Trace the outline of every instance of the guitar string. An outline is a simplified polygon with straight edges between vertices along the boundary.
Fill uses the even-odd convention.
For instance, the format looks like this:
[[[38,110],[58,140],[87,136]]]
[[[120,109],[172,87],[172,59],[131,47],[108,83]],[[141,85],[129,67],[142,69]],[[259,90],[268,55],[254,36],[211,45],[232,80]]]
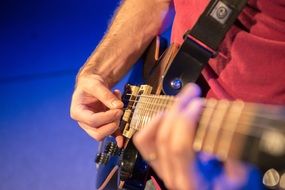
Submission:
[[[219,129],[219,134],[223,133],[228,132],[236,134],[239,134],[248,137],[252,137],[260,139],[262,136],[262,132],[260,129],[259,131],[257,130],[250,133],[247,133],[247,128],[243,128],[246,127],[247,126],[243,125],[244,127],[239,127],[235,129],[237,130],[232,130],[227,128],[221,127]],[[136,130],[140,130],[146,126],[147,125],[141,125],[137,127],[135,127],[129,126],[132,128]],[[214,127],[207,127],[208,131],[207,132],[208,134],[212,134],[210,133],[218,127],[212,128]],[[212,149],[214,150],[210,153],[217,154],[216,149]],[[244,137],[238,136],[233,137],[239,139]],[[202,147],[201,151],[205,151],[204,148],[206,147],[202,146],[203,148]],[[241,126],[241,125],[243,123],[238,123],[237,126]],[[219,142],[221,141],[217,141],[217,143]],[[146,124],[148,124],[147,122]],[[216,144],[215,146],[217,146]],[[199,126],[198,127],[199,129]]]
[[[285,117],[278,115],[275,113],[269,112],[271,113],[258,113],[254,111],[245,110],[243,113],[248,115],[255,116],[260,118],[264,118],[270,120],[284,122],[285,125]],[[166,110],[172,106],[171,103],[175,102],[174,101],[170,102],[171,100],[166,103],[167,104],[162,104],[149,102],[145,102],[141,100],[130,100],[129,102],[142,104],[147,105],[151,105],[155,104],[157,106],[164,106]],[[210,109],[211,107],[206,105],[208,104],[206,102],[204,106],[204,109]],[[135,108],[136,104],[132,105],[132,109]],[[129,108],[124,108],[124,110],[131,109]],[[235,102],[233,101],[228,101],[231,102]],[[149,111],[151,111],[150,109]]]
[[[147,100],[142,101],[142,99],[138,100],[137,101],[138,98],[134,100],[129,100],[129,102],[134,103],[134,104],[129,107],[131,108],[125,108],[128,109],[132,109],[132,111],[135,107],[142,110],[138,110],[143,113],[147,113],[146,117],[149,118],[154,118],[153,114],[158,114],[158,112],[167,110],[171,105],[169,104],[175,102],[175,98],[170,96],[162,96],[158,95],[154,96],[140,95],[139,97],[145,97],[150,98],[155,101],[155,102],[145,99]],[[215,127],[215,128],[211,127],[209,128],[208,126],[208,133],[212,133],[210,132],[217,129],[216,128],[218,128],[219,132],[219,133],[226,132],[230,132],[236,134],[240,134],[246,136],[250,136],[254,137],[259,138],[263,135],[263,130],[269,129],[273,129],[266,126],[257,126],[262,130],[254,130],[250,128],[248,129],[247,127],[250,123],[251,127],[256,126],[251,123],[253,122],[247,122],[248,120],[245,120],[246,122],[243,122],[244,120],[239,120],[237,124],[235,125],[239,126],[234,130],[228,129],[230,128],[221,127]],[[141,122],[139,123],[143,125],[138,126],[138,128],[130,127],[140,131],[143,127],[144,127],[150,122],[146,121],[145,123]],[[247,112],[243,112],[243,114],[245,113],[248,115],[253,115],[256,113],[252,112],[252,113],[247,110]],[[207,107],[207,105],[205,102],[204,108],[212,108],[216,110],[220,110],[219,109],[215,109],[215,107]],[[143,107],[144,106],[150,106],[154,107],[157,106],[157,109],[152,109],[149,107]],[[157,102],[162,102],[160,101],[165,101],[165,103],[159,103]],[[138,105],[143,106],[141,107],[143,108],[138,108]],[[228,102],[232,103],[234,101],[228,101]],[[232,115],[236,112],[231,112]],[[268,118],[269,117],[264,117],[264,114],[263,116],[264,118]],[[147,120],[144,117],[144,121]],[[249,129],[250,133],[247,132]],[[266,114],[269,115],[270,117],[270,114]],[[157,97],[162,97],[160,98]]]
[[[272,126],[271,128],[266,125],[260,125],[254,124],[251,122],[247,122],[249,121],[245,119],[245,121],[241,120],[239,120],[239,123],[243,125],[249,125],[253,127],[254,128],[258,128],[262,130],[273,130]],[[159,111],[164,111],[168,108],[169,108],[170,105],[168,104],[156,104],[154,105],[161,106],[165,106],[162,108],[164,109]],[[151,109],[147,108],[143,108],[142,111],[146,111],[155,113],[156,112],[158,111]],[[143,102],[139,102],[142,106],[143,104],[146,105],[152,105],[155,103]],[[252,113],[248,112],[243,112],[242,115],[244,116],[249,115],[253,115]],[[284,130],[281,129],[277,131],[281,131],[285,132],[285,128]],[[129,109],[131,108],[125,108],[125,110]],[[133,107],[137,105],[133,105],[132,108],[135,108]],[[267,117],[263,117],[267,119],[269,118]],[[207,108],[211,108],[209,107],[204,107]],[[236,112],[231,112],[234,113]],[[147,118],[149,118],[148,116]]]
[[[177,96],[163,95],[159,95],[151,94],[149,95],[143,94],[139,95],[136,95],[136,100],[138,96],[139,97],[142,97],[154,99],[158,99],[169,98],[170,101],[175,101],[175,100]],[[241,101],[244,102],[246,104],[250,104],[268,107],[273,107],[278,108],[276,107],[283,108],[285,112],[285,108],[284,106],[276,105],[265,104],[259,103],[249,102]],[[198,97],[201,99],[203,99],[207,101],[207,100],[212,99],[219,101],[222,101],[217,99],[211,98],[204,98]],[[230,102],[234,102],[238,100],[224,100]],[[130,95],[132,94],[128,94],[126,95]]]
[[[163,95],[158,95],[152,94],[148,95],[146,94],[142,94],[140,95],[136,95],[136,100],[139,96],[139,98],[142,97],[154,99],[158,99],[169,98],[170,101],[175,101],[175,100],[177,96]],[[259,103],[249,102],[241,101],[244,102],[246,104],[250,104],[268,107],[273,107],[278,108],[276,107],[283,108],[285,112],[285,108],[284,106],[276,105],[265,104]],[[203,99],[207,101],[207,100],[212,99],[219,101],[222,101],[217,99],[211,98],[204,98],[198,97],[201,99]],[[226,100],[224,101],[232,102],[239,101],[237,100]],[[128,95],[133,95],[131,94],[125,94]]]
[[[239,122],[240,124],[253,127],[253,128],[258,129],[256,128],[263,130],[272,130],[270,131],[275,130],[271,127],[268,127],[268,125],[262,124],[261,123],[257,124],[253,122],[249,122],[248,120],[250,119],[240,119]],[[154,111],[150,109],[143,109],[143,111],[154,112],[152,113],[156,114],[155,111]],[[277,130],[284,133],[285,133],[285,129],[284,128],[280,128],[280,129]],[[247,117],[245,116],[249,116],[245,114],[247,113],[242,113],[242,116]],[[166,110],[161,110],[161,112],[165,111]],[[233,112],[231,113],[235,113],[237,112]]]
[[[168,99],[169,103],[170,103],[174,102],[176,98],[174,96],[162,95],[147,95],[141,94],[136,96],[136,100],[129,100],[129,102],[133,102],[136,103],[141,101],[139,98],[137,101],[137,97],[142,97],[154,99]],[[259,103],[246,102],[242,101],[246,104],[252,104],[258,106],[256,105],[261,105],[266,107],[270,107],[274,105],[258,104]],[[281,106],[273,106],[276,108],[284,108],[284,112],[285,110],[285,108]],[[207,100],[211,100],[210,99],[202,98],[200,99],[204,99],[207,103]],[[225,100],[231,102],[236,102],[234,101],[233,101]],[[274,115],[273,113],[270,114]],[[285,117],[280,116],[283,118]],[[128,94],[126,95],[131,95],[129,94]],[[219,100],[218,100],[216,101],[221,101]],[[256,113],[254,112],[253,112],[251,113]],[[212,97],[211,99],[213,99]],[[214,100],[216,100],[215,98]]]
[[[237,121],[239,122],[235,125],[239,126],[234,130],[228,129],[230,128],[220,127],[214,127],[208,128],[210,131],[215,130],[218,128],[219,128],[220,131],[231,132],[237,133],[240,134],[247,136],[250,136],[260,138],[263,134],[264,131],[270,131],[268,130],[277,131],[271,128],[267,128],[266,126],[256,125],[249,122]],[[147,121],[145,125],[139,124],[141,125],[136,125],[137,127],[130,126],[131,128],[139,131],[149,124]],[[285,133],[285,130],[279,129],[278,128],[278,133]],[[254,130],[252,129],[259,128],[259,130]],[[196,128],[199,128],[199,124],[198,122],[198,127]],[[250,128],[247,127],[250,125]],[[151,118],[153,118],[152,116]]]

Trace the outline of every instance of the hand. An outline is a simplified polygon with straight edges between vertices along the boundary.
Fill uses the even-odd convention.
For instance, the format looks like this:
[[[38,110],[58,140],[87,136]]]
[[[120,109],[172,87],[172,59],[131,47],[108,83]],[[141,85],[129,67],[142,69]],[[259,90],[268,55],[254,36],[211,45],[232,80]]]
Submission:
[[[201,93],[197,86],[192,84],[186,87],[185,88],[182,93],[177,96],[177,100],[169,110],[169,111],[159,116],[152,121],[149,126],[147,126],[141,131],[136,134],[134,138],[134,143],[142,155],[146,160],[151,159],[155,160],[150,160],[150,164],[169,189],[176,189],[183,190],[196,189],[194,182],[197,180],[189,180],[195,173],[193,165],[194,163],[194,153],[192,147],[196,124],[201,111],[202,103],[201,99],[195,98]]]
[[[166,112],[159,115],[147,126],[134,136],[134,143],[143,157],[152,167],[164,182],[168,189],[182,190],[197,189],[232,189],[236,190],[241,189],[262,189],[259,176],[255,169],[237,161],[229,160],[223,164],[214,164],[219,162],[212,156],[207,154],[201,153],[197,155],[193,152],[192,147],[196,124],[200,114],[203,103],[201,99],[197,98],[200,92],[198,87],[194,85],[189,85],[177,96],[177,100],[173,106]]]
[[[116,89],[113,94],[104,80],[101,76],[93,74],[87,75],[82,75],[78,78],[77,85],[74,91],[71,104],[70,113],[71,117],[78,122],[79,126],[83,129],[92,137],[98,141],[103,140],[103,138],[109,135],[113,134],[117,135],[116,139],[119,147],[121,147],[123,143],[122,135],[121,137],[117,131],[120,119],[123,113],[122,109],[123,107],[123,103],[120,99],[120,92]]]

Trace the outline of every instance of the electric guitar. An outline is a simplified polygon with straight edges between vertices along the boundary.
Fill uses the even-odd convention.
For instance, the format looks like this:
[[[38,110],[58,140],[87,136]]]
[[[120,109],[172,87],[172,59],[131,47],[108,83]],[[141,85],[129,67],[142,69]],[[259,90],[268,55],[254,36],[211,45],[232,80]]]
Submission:
[[[197,128],[192,148],[197,152],[206,152],[214,155],[222,161],[226,161],[229,158],[253,163],[263,171],[269,171],[264,175],[263,182],[269,187],[284,188],[285,178],[285,107],[244,102],[240,100],[233,101],[210,99],[203,99],[204,105]],[[179,47],[174,45],[170,46],[160,57],[161,47],[161,39],[156,38],[148,50],[148,54],[145,59],[144,74],[147,85],[127,85],[124,94],[122,98],[125,104],[123,116],[120,123],[120,128],[125,140],[125,144],[123,149],[119,149],[113,139],[102,144],[101,149],[96,158],[97,168],[97,189],[122,189],[143,190],[150,175],[150,169],[147,163],[141,157],[132,142],[133,135],[147,125],[156,114],[165,111],[175,101],[175,97],[167,95],[164,89],[165,84],[163,84],[164,77]],[[182,70],[183,75],[187,75],[187,71]],[[172,76],[173,80],[179,78],[179,76]],[[169,88],[177,84],[169,84]],[[271,176],[280,176],[278,178]]]

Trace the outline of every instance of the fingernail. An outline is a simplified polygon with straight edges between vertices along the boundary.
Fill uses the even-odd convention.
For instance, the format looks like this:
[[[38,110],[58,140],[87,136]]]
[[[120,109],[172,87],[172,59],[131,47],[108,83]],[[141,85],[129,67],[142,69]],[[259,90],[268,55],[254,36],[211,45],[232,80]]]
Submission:
[[[113,100],[115,101],[111,101],[113,102],[111,103],[114,108],[122,108],[123,107],[123,103],[119,100]]]

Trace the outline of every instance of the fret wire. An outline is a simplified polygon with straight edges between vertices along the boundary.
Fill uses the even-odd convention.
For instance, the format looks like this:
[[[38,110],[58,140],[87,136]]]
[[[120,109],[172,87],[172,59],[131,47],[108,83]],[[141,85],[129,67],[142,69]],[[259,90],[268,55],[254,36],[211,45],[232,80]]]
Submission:
[[[166,103],[162,103],[164,102],[157,104],[159,103],[150,103],[149,101],[145,101],[145,103],[143,100],[139,100],[137,101],[136,102],[136,103],[143,104],[151,105],[155,104],[157,106],[170,107],[171,105],[172,104],[169,104],[173,102],[170,102],[171,100],[170,101],[168,100],[167,99]],[[165,100],[165,98],[162,98],[162,100]]]
[[[268,129],[270,130],[262,128],[260,129],[262,130],[251,130],[249,134],[248,131],[248,125],[249,125],[251,124],[247,124],[241,123],[240,122],[236,125],[238,126],[237,129],[235,133],[246,135],[246,136],[250,136],[260,138],[262,136],[263,132],[263,130],[267,131],[272,130],[274,129]],[[141,128],[146,126],[149,123],[145,123],[147,124],[146,125],[137,127],[139,126],[134,127],[132,124],[130,127],[136,130],[140,130]],[[226,131],[226,132],[230,130],[226,129],[221,129],[222,131]],[[209,128],[210,132],[212,129]],[[253,127],[257,127],[259,126],[255,126]],[[280,132],[280,130],[277,131]],[[283,133],[285,132],[284,130]]]
[[[149,107],[153,110],[154,110],[153,112],[147,112],[148,114],[147,123],[148,123],[152,120],[150,119],[154,117],[154,116],[155,110],[155,106],[156,108],[155,104],[157,100],[158,99],[153,99],[150,101],[153,101],[151,107]]]
[[[156,101],[156,106],[158,103],[159,107],[158,105],[156,110],[157,112],[157,114],[165,110],[165,107],[161,105],[163,101],[162,99],[158,99],[157,103]],[[171,104],[168,105],[171,106]],[[157,96],[158,98],[158,95]]]
[[[162,110],[162,111],[169,108],[172,105],[169,105],[169,103],[173,103],[175,100],[174,96],[156,95],[140,95],[136,97],[135,100],[131,100],[129,101],[133,102],[132,109],[134,110],[136,106],[136,103],[140,102],[140,104],[149,104],[149,102],[144,102],[137,98],[139,97],[148,97],[149,99],[164,100],[168,97],[167,99],[168,99],[167,103],[160,103],[161,101],[157,103],[154,103],[155,106],[164,108]],[[269,117],[266,115],[272,116],[273,113],[269,114],[263,113],[257,113],[253,111],[244,109],[246,110],[243,111],[243,115],[254,116],[261,118],[269,119],[278,121],[278,119],[282,121],[279,122],[285,122],[283,117],[279,119],[279,118],[275,116],[273,117]],[[262,124],[257,125],[253,123],[246,121],[245,120],[244,124],[250,125],[255,128],[258,128],[266,130],[267,129],[273,129],[266,125],[262,125]],[[204,106],[204,110],[207,109],[209,109],[206,104],[206,106]],[[285,129],[279,129],[279,131],[285,131]],[[247,105],[247,103],[245,103],[245,108]],[[255,104],[253,103],[248,103],[253,105]],[[152,110],[148,110],[148,111],[152,111],[153,112]],[[209,99],[205,99],[206,101]],[[218,101],[220,101],[219,99]],[[240,120],[239,122],[241,122]]]
[[[235,132],[235,133],[242,134],[242,135],[254,137],[259,138],[262,136],[262,131],[254,130],[249,133],[247,133],[248,130],[247,125],[244,125],[240,123],[238,123],[237,126],[239,126]],[[221,128],[221,131],[227,131],[231,132],[233,131],[225,128]],[[216,129],[210,128],[209,127],[209,131],[214,130]],[[139,128],[135,128],[133,129],[140,130],[140,128]]]
[[[140,129],[136,126],[140,125],[138,123],[141,119],[136,117],[139,117],[137,116],[141,117],[138,115],[138,116],[134,114],[136,111],[135,107],[136,108],[139,101],[137,100],[139,100],[139,96],[136,96],[135,101],[133,103],[132,110],[134,110],[134,111],[133,115],[134,119],[135,120],[131,119],[130,128],[135,128],[133,129],[138,130]]]
[[[148,107],[148,108],[146,106],[148,104],[142,104],[142,107],[140,108],[141,110],[144,114],[142,117],[144,118],[143,122],[141,123],[140,128],[141,128],[145,125],[143,124],[147,122],[147,121],[146,117],[147,119],[146,113],[147,115],[147,110],[147,109],[148,109],[151,109],[151,107]],[[148,103],[148,97],[140,97],[145,99],[141,99],[147,101]],[[146,108],[146,109],[143,108]]]
[[[155,104],[153,105],[158,105],[160,106],[155,106],[155,110],[153,111],[156,111],[152,114],[155,116],[162,111],[163,107],[161,104],[161,102],[164,100],[157,98],[157,101],[153,103]],[[159,96],[158,94],[157,97]]]
[[[131,124],[134,129],[139,130],[148,124],[153,117],[160,111],[163,111],[171,106],[170,103],[172,103],[176,100],[173,96],[153,95],[139,95],[133,100],[129,101],[134,103],[132,105],[132,110],[141,109],[141,114],[136,115],[136,124],[134,128]],[[230,128],[223,128],[225,127],[220,128],[220,132],[226,133],[225,132],[233,134],[237,133],[246,136],[250,136],[260,138],[263,130],[274,130],[274,129],[262,124],[257,125],[249,121],[250,116],[257,116],[265,118],[269,118],[265,116],[269,115],[271,118],[275,119],[279,117],[273,116],[272,118],[272,113],[263,113],[255,112],[250,109],[243,111],[243,115],[247,116],[246,118],[238,119],[234,129]],[[219,128],[215,127],[210,127],[208,132],[216,132]],[[250,130],[250,134],[248,131],[248,127],[249,125],[254,128],[258,128],[262,130]],[[208,109],[216,109],[210,107],[205,103],[203,113]],[[285,129],[281,128],[277,131],[285,132]],[[237,102],[235,101],[230,101],[231,104]],[[227,153],[229,148],[225,148]],[[240,113],[239,111],[232,113]],[[144,121],[141,124],[140,121]],[[218,153],[217,155],[222,155]],[[216,100],[219,101],[221,100]]]
[[[166,96],[162,98],[162,101],[160,106],[162,111],[164,111],[171,107],[174,102],[173,100],[172,102],[170,96],[168,99],[167,97],[169,96]]]
[[[254,111],[252,112],[244,110],[243,113],[243,115],[253,116],[261,118],[264,118],[269,120],[278,121],[278,119],[282,122],[284,122],[285,124],[285,122],[284,118],[278,118],[274,119],[276,118],[267,117],[266,114],[262,114],[258,113],[256,115]],[[139,102],[142,104],[151,104],[148,102],[144,102],[136,101]],[[162,105],[156,104],[154,105],[159,106],[163,105],[163,106],[166,104],[160,104]],[[167,108],[171,107],[171,105],[166,105],[166,109]],[[204,106],[204,109],[208,109],[208,107]],[[135,107],[135,103],[132,107],[133,108]],[[264,126],[265,129],[268,126]],[[270,128],[269,126],[268,128]],[[246,103],[245,104],[246,106]]]
[[[142,97],[147,97],[151,99],[153,99],[162,98],[162,99],[166,97],[170,97],[171,100],[175,100],[175,96],[163,95],[152,95],[154,94],[150,95],[145,95],[141,94],[143,95],[138,95],[136,96],[138,100]]]
[[[143,108],[147,106],[147,104],[140,104],[140,102],[138,103],[140,106],[138,109],[138,113],[141,113],[140,116],[141,114],[141,117],[139,126],[140,130],[146,121],[146,114],[145,116],[146,112],[146,109]],[[142,99],[143,101],[143,99],[148,99],[144,97],[139,98]],[[145,100],[146,101],[148,100]]]
[[[152,117],[156,114],[160,112],[159,111],[160,106],[154,106],[154,112],[155,114],[152,114]],[[154,103],[152,104],[156,105],[160,103],[160,99],[158,98],[156,98]],[[156,95],[156,97],[157,97],[157,96]]]
[[[239,123],[236,125],[239,126],[235,132],[235,133],[242,134],[242,135],[254,137],[259,138],[262,136],[262,131],[257,131],[259,130],[252,131],[249,133],[247,133],[248,130],[247,125],[242,125]],[[221,128],[221,131],[228,131],[232,132],[233,131],[225,128]],[[209,131],[214,130],[216,129],[209,128]],[[141,129],[137,129],[135,130],[139,130]]]
[[[256,114],[255,115],[256,111],[250,111],[252,112],[245,110],[244,109],[243,113],[246,114],[255,116],[268,119],[273,120],[284,120],[285,123],[285,119],[282,117],[274,119],[276,118],[274,118],[266,117],[266,114]],[[137,104],[138,102],[142,104],[150,104],[152,103],[140,101],[136,101]],[[164,103],[162,104],[156,104],[156,106],[158,106],[165,105]],[[204,105],[204,109],[208,109],[208,106],[206,105]],[[169,107],[172,105],[166,105],[167,106],[165,107]],[[171,99],[169,103],[175,103],[173,102],[175,101],[171,102]],[[134,105],[131,107],[133,108],[136,106]],[[270,113],[269,115],[271,115]],[[246,106],[246,103],[245,104]]]
[[[138,109],[145,105],[141,104],[139,104],[139,101],[137,104],[137,107],[135,111],[136,111],[135,113],[134,111],[134,115],[139,115],[138,116],[138,118],[136,124],[136,128],[140,130],[141,124],[143,120],[143,115],[141,114],[138,114],[139,113],[140,113],[141,109]],[[137,112],[139,112],[137,114],[136,113]]]
[[[154,114],[150,114],[155,112],[152,112],[148,111],[147,114],[148,115],[147,119],[147,123],[149,123],[153,115]],[[149,97],[149,100],[151,103],[150,109],[154,110],[154,105],[155,107],[154,102],[156,99],[154,98],[155,99],[150,99]]]
[[[214,153],[215,148],[218,135],[223,122],[225,120],[225,116],[230,105],[229,101],[225,100],[220,100],[222,101],[217,101],[216,107],[214,108],[215,112],[214,111],[211,118],[211,122],[209,123],[206,137],[204,140],[203,147],[202,149],[210,153]],[[211,131],[211,133],[209,133],[209,129],[213,129]]]
[[[135,103],[140,101],[140,99],[138,100],[130,100],[127,102],[135,102]],[[158,99],[164,99],[166,97],[158,97],[160,98],[155,98]],[[175,101],[174,98],[172,98],[169,100],[174,102]],[[173,99],[173,100],[172,101],[172,99]]]
[[[146,118],[144,107],[146,107],[146,104],[140,104],[140,109],[138,109],[138,113],[140,113],[141,118],[139,124],[140,130],[141,128],[142,127],[144,122],[145,122]],[[142,96],[141,98],[143,98]]]
[[[266,125],[257,125],[251,122],[248,122],[248,119],[244,120],[246,119],[243,119],[238,122],[243,125],[247,125],[247,126],[249,125],[254,128],[259,128],[261,130],[275,130],[271,128],[273,127],[269,127]],[[282,128],[277,130],[280,131],[284,133],[285,133],[285,127],[284,129]],[[154,112],[154,110],[146,109],[146,111]],[[166,110],[161,110],[164,111]],[[243,115],[245,114],[244,112]]]
[[[196,151],[200,151],[202,148],[206,134],[207,134],[207,130],[214,111],[216,107],[216,105],[218,101],[214,99],[210,99],[205,102],[205,106],[206,104],[210,107],[208,109],[204,109],[204,111],[202,112],[200,120],[198,124],[196,133],[193,145],[193,149]]]
[[[143,109],[148,105],[144,104],[143,104],[137,103],[140,104],[140,109],[138,109],[139,112],[137,113],[143,113],[139,115],[141,116],[140,117],[139,126],[138,126],[140,130],[143,126],[143,124],[146,120],[146,117],[145,112],[146,114],[146,109]],[[147,97],[145,97],[145,99],[149,98]],[[143,98],[144,98],[144,97],[140,97]]]
[[[144,102],[140,100],[136,100],[138,101],[128,101],[131,102],[143,104],[151,104],[148,102]],[[135,105],[137,104],[133,104],[132,108],[135,108]],[[170,105],[165,105],[168,106],[172,106]],[[166,104],[161,104],[164,105]],[[170,103],[172,103],[171,101]],[[158,106],[158,105],[157,104],[157,106]]]
[[[136,112],[134,112],[134,115],[139,115],[137,116],[136,129],[139,130],[140,130],[141,126],[142,118],[143,116],[140,114],[136,114]],[[137,109],[135,110],[138,112],[141,110],[139,108],[144,105],[142,104],[137,103],[138,105]]]
[[[277,113],[277,114],[269,112],[270,113],[262,113],[254,111],[252,111],[244,110],[244,113],[251,114],[255,116],[257,116],[263,118],[274,120],[284,120],[285,123],[285,121],[284,116]],[[161,98],[166,96],[167,97],[171,97],[171,98],[170,102],[171,100],[172,102],[176,101],[174,96],[162,95],[158,95],[160,96],[156,97],[153,95],[138,95],[138,97],[142,97],[157,98]],[[244,102],[246,108],[248,105],[249,104],[253,104],[254,106],[258,105],[263,106],[265,107],[260,107],[265,109],[268,106],[272,106],[270,105],[254,103],[248,103]],[[280,107],[284,108],[282,106],[278,106],[278,105],[275,107]],[[135,102],[140,101],[135,99]],[[134,101],[134,100],[130,100],[130,102]],[[204,99],[206,98],[202,98],[200,99]],[[222,100],[217,100],[220,101]],[[232,100],[231,102],[233,102]]]
[[[137,104],[138,108],[136,109],[140,110],[134,113],[135,117],[137,113],[137,112],[141,111],[143,109],[143,110],[148,112],[149,113],[153,115],[158,113],[152,108],[142,108],[141,109],[142,102],[139,101]],[[139,129],[140,129],[146,125],[144,123],[141,125],[142,124],[136,125],[136,130]],[[151,117],[152,118],[151,116],[147,116],[146,119],[143,119],[145,122],[147,118],[150,122]],[[158,105],[165,110],[165,106],[161,106],[162,104]],[[150,101],[143,98],[142,100],[149,102]],[[157,103],[148,103],[150,104],[157,105]],[[160,100],[166,100],[165,96],[163,99]],[[165,102],[168,103],[168,101]]]
[[[149,123],[150,119],[150,115],[151,111],[146,110],[148,109],[149,109],[153,110],[153,106],[154,105],[150,104],[150,107],[147,108],[146,106],[147,109],[145,109],[144,113],[145,111],[145,119],[142,126],[143,127],[147,124],[145,123]],[[145,98],[148,100],[146,101],[151,101],[149,97]],[[154,100],[156,99],[151,99]]]
[[[232,146],[233,139],[236,133],[238,125],[238,123],[240,119],[241,113],[243,110],[244,106],[244,102],[240,101],[234,101],[228,111],[228,115],[225,119],[225,121],[222,128],[228,130],[223,130],[220,135],[221,137],[219,143],[219,149],[216,149],[216,155],[217,155],[222,159],[227,159],[230,152],[231,144]],[[247,125],[242,125],[244,126],[243,129],[247,130]],[[248,133],[247,131],[244,133]]]

